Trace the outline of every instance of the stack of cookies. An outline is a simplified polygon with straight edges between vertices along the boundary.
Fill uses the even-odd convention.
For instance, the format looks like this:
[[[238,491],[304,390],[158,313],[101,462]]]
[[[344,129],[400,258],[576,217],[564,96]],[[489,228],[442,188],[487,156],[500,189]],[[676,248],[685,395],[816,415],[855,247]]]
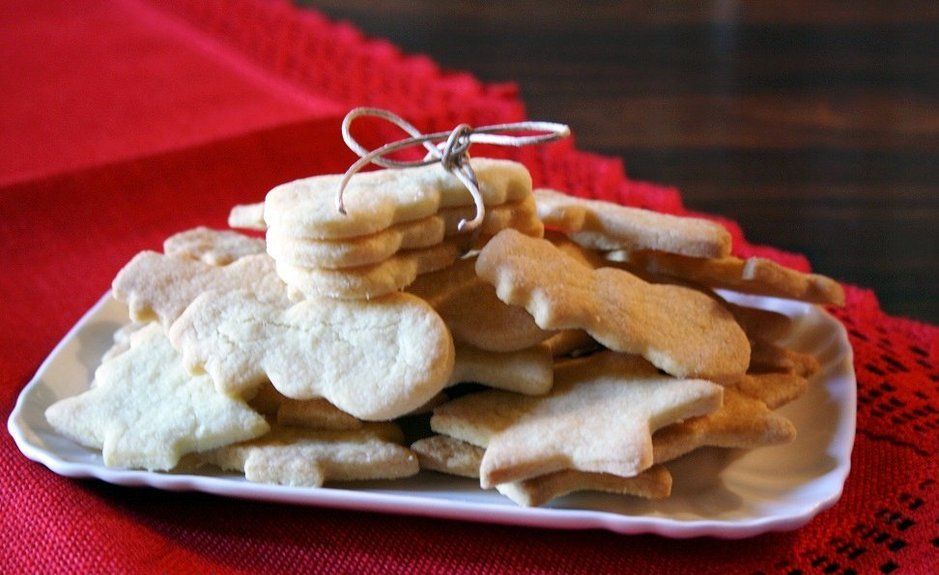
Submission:
[[[464,252],[506,228],[513,228],[537,237],[543,235],[543,227],[536,214],[530,176],[523,166],[509,161],[480,159],[471,161],[486,209],[486,216],[479,229],[473,232],[460,232],[460,221],[472,219],[475,209],[472,198],[461,183],[437,164],[409,170],[388,170],[357,175],[345,191],[345,215],[336,210],[336,192],[341,176],[314,177],[278,186],[269,193],[263,207],[268,253],[276,260],[278,273],[293,291],[304,296],[323,296],[348,299],[372,298],[403,289],[419,275],[448,267]],[[237,222],[238,214],[252,209],[242,208],[232,216]]]
[[[494,488],[521,505],[540,505],[573,491],[590,490],[653,498],[667,497],[673,484],[668,462],[702,446],[752,448],[792,441],[796,432],[792,423],[772,410],[800,396],[819,367],[814,358],[779,346],[790,325],[786,315],[727,303],[716,287],[834,305],[842,302],[840,286],[827,278],[793,271],[766,260],[733,258],[729,233],[706,220],[665,215],[533,189],[525,167],[509,161],[473,159],[487,215],[476,233],[461,232],[459,222],[475,214],[470,194],[439,166],[355,175],[345,194],[346,216],[336,211],[335,196],[340,176],[309,178],[274,188],[262,205],[236,207],[229,218],[233,226],[266,229],[266,240],[234,232],[196,228],[167,239],[163,252],[141,252],[119,272],[112,285],[114,298],[127,304],[132,324],[119,330],[88,391],[52,404],[45,416],[58,432],[101,453],[107,466],[166,471],[208,466],[239,472],[249,481],[313,487],[333,481],[400,478],[426,470],[479,478],[482,489]],[[398,422],[424,422],[403,434]]]

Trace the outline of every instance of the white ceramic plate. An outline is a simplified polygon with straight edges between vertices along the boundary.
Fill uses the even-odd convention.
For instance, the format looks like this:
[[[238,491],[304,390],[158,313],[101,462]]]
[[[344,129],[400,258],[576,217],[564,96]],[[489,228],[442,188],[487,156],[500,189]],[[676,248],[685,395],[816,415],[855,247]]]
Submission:
[[[296,504],[553,528],[601,528],[623,533],[654,533],[670,537],[714,536],[728,538],[750,537],[767,531],[795,529],[838,501],[848,472],[855,430],[856,386],[851,350],[845,330],[837,320],[814,306],[770,298],[723,295],[736,301],[785,313],[796,320],[787,346],[814,354],[823,365],[804,397],[780,410],[798,428],[798,438],[792,444],[741,452],[706,448],[667,465],[675,477],[672,497],[655,502],[604,494],[578,494],[564,497],[543,508],[520,508],[494,491],[481,491],[476,481],[425,472],[407,480],[356,483],[316,489],[283,487],[250,483],[237,476],[208,470],[191,473],[159,473],[105,468],[100,453],[83,447],[54,433],[42,415],[47,406],[61,398],[77,394],[86,389],[103,353],[111,344],[113,332],[128,319],[126,308],[106,295],[72,329],[49,356],[20,395],[7,425],[20,450],[29,458],[43,464],[56,473],[71,477],[93,477],[120,485],[147,486],[168,490],[193,490],[233,497]]]

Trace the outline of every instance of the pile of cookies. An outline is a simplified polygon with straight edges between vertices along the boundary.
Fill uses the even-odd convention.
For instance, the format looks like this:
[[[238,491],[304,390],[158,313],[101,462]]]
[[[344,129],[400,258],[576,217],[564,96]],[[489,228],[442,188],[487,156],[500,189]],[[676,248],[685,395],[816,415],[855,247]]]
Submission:
[[[829,278],[789,270],[767,260],[734,258],[729,234],[718,224],[577,198],[549,190],[534,190],[526,168],[506,160],[472,159],[486,211],[482,226],[470,233],[458,224],[474,215],[473,200],[462,184],[439,165],[355,175],[345,193],[345,215],[335,209],[339,176],[312,177],[276,187],[262,204],[234,207],[229,222],[234,228],[266,231],[265,240],[245,233],[197,228],[166,239],[163,253],[144,251],[133,258],[113,280],[113,297],[127,305],[131,323],[118,331],[87,392],[55,402],[45,415],[57,432],[102,453],[107,466],[165,471],[209,465],[243,474],[250,481],[314,488],[330,482],[407,477],[425,470],[475,478],[521,505],[540,505],[573,491],[601,491],[650,498],[668,497],[673,482],[666,463],[702,446],[748,449],[792,441],[797,430],[774,409],[800,396],[819,367],[815,359],[777,345],[790,327],[787,315],[724,302],[715,287],[837,306],[844,301],[840,286]]]
[[[246,223],[250,228],[266,231],[267,251],[276,263],[278,273],[297,297],[327,297],[345,299],[374,298],[403,289],[419,275],[448,267],[475,244],[480,245],[503,229],[512,228],[540,238],[544,227],[537,215],[531,189],[531,177],[522,165],[512,162],[481,159],[473,163],[487,213],[481,227],[473,234],[460,231],[460,222],[470,218],[475,210],[472,197],[458,180],[434,165],[407,170],[387,170],[358,175],[346,196],[346,211],[356,217],[348,217],[336,209],[335,194],[342,176],[315,177],[278,186],[269,193],[263,205],[240,207],[231,215],[236,226],[241,213],[255,214]]]

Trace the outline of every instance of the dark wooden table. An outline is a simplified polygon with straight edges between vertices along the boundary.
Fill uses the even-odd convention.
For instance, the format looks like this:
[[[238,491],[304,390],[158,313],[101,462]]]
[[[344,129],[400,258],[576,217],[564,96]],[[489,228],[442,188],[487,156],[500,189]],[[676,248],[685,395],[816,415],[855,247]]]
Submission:
[[[446,67],[467,70],[487,81],[517,81],[533,118],[569,122],[582,149],[623,157],[631,177],[679,186],[691,208],[726,215],[738,220],[751,240],[805,253],[819,272],[876,290],[886,311],[939,323],[939,11],[939,2],[820,2],[797,0],[770,7],[769,3],[672,1],[663,3],[387,0],[329,0],[308,2],[334,18],[349,20],[370,34],[385,37],[409,51],[426,53]]]

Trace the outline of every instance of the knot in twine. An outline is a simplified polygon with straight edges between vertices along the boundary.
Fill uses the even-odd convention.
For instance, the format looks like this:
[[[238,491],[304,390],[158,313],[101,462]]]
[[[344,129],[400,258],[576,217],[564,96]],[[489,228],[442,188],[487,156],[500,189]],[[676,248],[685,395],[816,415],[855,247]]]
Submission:
[[[555,141],[570,135],[570,128],[566,125],[552,122],[530,121],[485,126],[474,128],[467,124],[459,124],[453,130],[423,134],[413,125],[394,113],[383,109],[362,107],[351,110],[345,117],[342,124],[343,140],[349,148],[359,155],[360,159],[350,166],[342,178],[337,195],[337,207],[340,213],[346,214],[343,198],[343,194],[352,177],[370,163],[386,168],[408,168],[426,166],[439,162],[443,168],[460,180],[473,197],[477,215],[471,220],[462,219],[457,227],[461,231],[473,231],[481,224],[485,216],[485,208],[477,179],[469,161],[469,149],[474,142],[503,146],[519,147]],[[353,122],[363,116],[379,118],[395,124],[411,137],[386,144],[372,151],[363,147],[352,137],[350,129]],[[389,154],[421,144],[427,151],[426,157],[417,161],[401,161],[388,158]],[[503,132],[541,132],[529,135],[508,135]]]

